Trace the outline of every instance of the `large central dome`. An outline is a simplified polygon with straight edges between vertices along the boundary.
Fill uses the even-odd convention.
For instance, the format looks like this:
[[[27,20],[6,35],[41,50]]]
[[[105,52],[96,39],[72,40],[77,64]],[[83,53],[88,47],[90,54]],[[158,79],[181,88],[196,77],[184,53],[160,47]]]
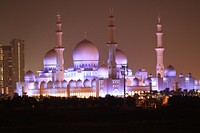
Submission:
[[[97,67],[99,58],[99,52],[96,46],[90,41],[86,39],[84,39],[84,40],[78,43],[74,49],[73,54],[74,67],[77,68],[92,68]]]
[[[79,43],[78,43],[74,49],[73,54],[73,60],[97,60],[99,59],[99,52],[95,45],[90,41],[86,39],[84,40]]]

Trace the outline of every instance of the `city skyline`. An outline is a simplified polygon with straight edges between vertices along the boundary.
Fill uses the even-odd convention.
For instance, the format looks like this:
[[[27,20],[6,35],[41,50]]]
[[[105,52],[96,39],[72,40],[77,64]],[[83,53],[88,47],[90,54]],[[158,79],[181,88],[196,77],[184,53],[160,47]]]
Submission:
[[[190,71],[196,78],[200,79],[200,73],[198,69],[200,68],[200,62],[198,62],[200,45],[200,40],[197,35],[200,35],[200,29],[198,25],[200,22],[200,10],[199,5],[197,0],[187,1],[151,1],[145,0],[139,1],[119,0],[115,1],[103,0],[91,1],[93,0],[81,1],[47,1],[26,1],[22,0],[16,1],[6,1],[4,0],[0,6],[0,14],[2,19],[1,24],[0,36],[1,36],[0,44],[4,45],[9,43],[14,38],[24,39],[25,43],[25,66],[27,71],[29,68],[35,72],[43,68],[43,58],[48,50],[57,45],[55,30],[56,15],[60,13],[63,26],[63,45],[65,48],[64,54],[65,62],[65,68],[73,66],[72,57],[72,53],[74,48],[80,41],[84,39],[84,33],[87,32],[87,39],[91,41],[96,45],[100,52],[100,64],[107,61],[107,56],[108,47],[105,45],[108,40],[108,32],[107,28],[109,8],[113,8],[114,10],[116,29],[116,39],[118,43],[118,48],[122,49],[128,58],[129,66],[135,73],[139,68],[143,68],[154,76],[156,72],[156,53],[155,49],[156,45],[156,27],[158,14],[160,14],[163,27],[163,46],[165,47],[164,56],[164,62],[165,68],[169,65],[174,66],[177,71],[177,75],[181,72],[186,76]]]

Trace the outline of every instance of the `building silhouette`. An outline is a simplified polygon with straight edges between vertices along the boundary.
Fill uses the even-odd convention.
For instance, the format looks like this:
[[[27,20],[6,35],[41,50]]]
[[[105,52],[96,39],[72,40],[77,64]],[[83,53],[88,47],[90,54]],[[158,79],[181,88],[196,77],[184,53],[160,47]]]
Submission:
[[[13,95],[15,91],[16,87],[16,82],[23,82],[24,80],[25,67],[24,62],[24,40],[14,39],[12,41],[11,39],[10,45],[0,45],[0,82],[1,92],[2,94]]]

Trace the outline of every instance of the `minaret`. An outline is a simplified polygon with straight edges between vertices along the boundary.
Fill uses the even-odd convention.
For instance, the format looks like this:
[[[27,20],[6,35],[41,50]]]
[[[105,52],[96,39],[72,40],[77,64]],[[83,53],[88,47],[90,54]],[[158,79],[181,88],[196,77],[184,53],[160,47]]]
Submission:
[[[57,15],[57,22],[56,24],[57,28],[56,32],[57,38],[57,45],[54,49],[56,50],[57,54],[57,60],[56,75],[56,80],[61,81],[65,80],[64,79],[64,62],[63,55],[64,47],[62,45],[62,35],[63,33],[61,29],[62,24],[60,20],[60,15]]]
[[[156,71],[156,75],[160,74],[160,77],[163,77],[164,76],[164,72],[163,57],[164,47],[162,45],[162,34],[163,36],[162,27],[161,20],[160,16],[158,16],[157,29],[156,35],[157,37],[157,47],[155,48],[157,55],[157,60]]]
[[[115,55],[116,48],[117,44],[115,41],[115,28],[116,28],[114,24],[114,22],[113,9],[110,9],[109,22],[108,28],[109,32],[109,42],[108,40],[107,45],[109,48],[108,63],[108,70],[109,78],[116,78],[117,74],[116,66]]]

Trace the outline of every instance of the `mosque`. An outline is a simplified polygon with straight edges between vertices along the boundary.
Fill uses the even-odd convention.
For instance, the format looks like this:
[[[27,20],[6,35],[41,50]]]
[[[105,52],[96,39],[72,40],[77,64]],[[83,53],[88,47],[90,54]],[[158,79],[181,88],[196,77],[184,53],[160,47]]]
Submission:
[[[178,88],[190,90],[195,89],[195,90],[200,89],[200,85],[199,80],[195,79],[190,72],[185,78],[182,73],[177,77],[176,71],[174,67],[170,65],[165,69],[163,62],[163,56],[164,48],[162,44],[162,26],[160,17],[158,17],[157,28],[156,37],[157,35],[157,45],[155,48],[157,55],[156,76],[155,77],[151,74],[148,74],[144,69],[140,69],[134,74],[132,70],[128,66],[128,60],[124,52],[117,48],[117,43],[115,40],[115,30],[113,10],[110,8],[109,17],[109,22],[108,27],[109,35],[109,39],[107,43],[108,49],[108,58],[107,63],[99,64],[99,52],[97,48],[93,42],[87,39],[80,41],[75,47],[73,53],[73,62],[74,66],[66,69],[64,67],[64,61],[63,56],[64,48],[62,44],[62,36],[63,32],[61,28],[62,24],[60,15],[57,15],[57,20],[56,24],[57,28],[56,32],[57,38],[57,46],[49,50],[45,55],[43,61],[44,68],[35,74],[30,70],[27,71],[24,77],[25,82],[17,82],[16,94],[22,95],[25,93],[29,96],[41,96],[39,95],[47,96],[70,97],[70,96],[85,97],[103,97],[108,94],[115,96],[123,97],[127,95],[134,95],[135,93],[148,92],[153,90],[158,91],[164,90],[166,88],[170,88],[171,91]]]

